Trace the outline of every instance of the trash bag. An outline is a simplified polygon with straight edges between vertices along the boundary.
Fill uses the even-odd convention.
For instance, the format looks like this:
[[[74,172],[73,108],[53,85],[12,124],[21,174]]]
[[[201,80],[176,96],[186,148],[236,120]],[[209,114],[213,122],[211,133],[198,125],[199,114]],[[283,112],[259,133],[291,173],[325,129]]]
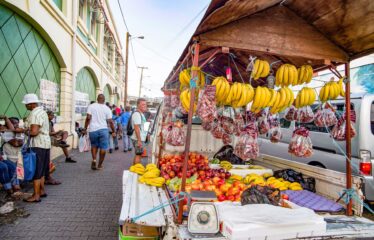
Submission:
[[[230,145],[225,145],[215,154],[213,158],[216,158],[220,160],[221,161],[223,160],[231,162],[232,164],[236,164],[243,165],[244,163],[244,162],[241,158],[237,156],[233,153],[234,151],[233,147]]]
[[[241,196],[241,205],[254,204],[269,204],[273,205],[278,206],[281,198],[280,191],[277,189],[266,186],[263,186],[255,185],[243,191],[243,192]]]

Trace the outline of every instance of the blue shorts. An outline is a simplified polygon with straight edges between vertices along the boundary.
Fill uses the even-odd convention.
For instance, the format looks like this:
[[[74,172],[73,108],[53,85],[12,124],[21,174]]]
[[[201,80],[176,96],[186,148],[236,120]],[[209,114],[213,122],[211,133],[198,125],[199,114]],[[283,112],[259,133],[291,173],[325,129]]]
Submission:
[[[106,150],[109,148],[109,130],[107,129],[101,129],[93,132],[89,132],[89,136],[91,144],[91,147],[94,147]]]

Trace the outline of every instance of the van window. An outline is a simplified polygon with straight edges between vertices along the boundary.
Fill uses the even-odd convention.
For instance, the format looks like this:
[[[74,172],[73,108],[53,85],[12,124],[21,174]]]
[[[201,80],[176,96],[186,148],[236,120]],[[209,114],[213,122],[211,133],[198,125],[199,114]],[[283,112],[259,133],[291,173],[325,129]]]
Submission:
[[[291,122],[283,118],[280,118],[280,127],[283,128],[290,128]]]
[[[371,128],[372,133],[374,136],[374,100],[371,105],[371,112],[370,116]]]

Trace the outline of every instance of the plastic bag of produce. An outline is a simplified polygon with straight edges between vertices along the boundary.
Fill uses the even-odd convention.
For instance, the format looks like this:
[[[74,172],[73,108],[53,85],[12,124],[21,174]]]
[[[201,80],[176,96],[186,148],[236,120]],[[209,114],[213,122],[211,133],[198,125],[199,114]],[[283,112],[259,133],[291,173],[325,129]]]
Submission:
[[[312,108],[310,106],[306,106],[301,108],[298,110],[297,122],[304,123],[309,123],[313,121],[314,119],[314,114]]]
[[[315,117],[314,122],[316,126],[321,127],[330,127],[335,125],[339,122],[338,121],[334,112],[329,108],[324,108],[323,110],[319,109],[315,115]]]
[[[212,122],[202,122],[202,124],[201,124],[203,129],[207,131],[211,131],[212,129]]]
[[[236,136],[240,136],[240,134],[244,127],[245,123],[243,117],[240,113],[241,112],[237,112],[236,114],[235,112],[234,123],[234,133]]]
[[[251,158],[255,158],[259,156],[258,134],[257,128],[255,123],[251,122],[253,123],[248,124],[242,132],[235,147],[234,152],[234,153],[245,161],[247,161],[251,159]]]
[[[263,186],[255,185],[243,191],[243,192],[241,196],[241,205],[254,204],[269,204],[273,205],[278,206],[281,198],[280,191],[277,189],[266,186]]]
[[[178,92],[176,91],[172,91],[170,94],[170,106],[171,108],[175,108],[179,106],[180,102],[180,97]]]
[[[292,138],[289,144],[288,152],[298,157],[310,157],[313,153],[313,149],[312,142],[309,136],[309,130],[308,130],[304,127],[300,127],[296,129],[295,129],[293,133]]]
[[[270,131],[270,126],[267,112],[266,111],[262,111],[262,113],[260,117],[258,119],[258,124],[259,134],[264,134],[268,133],[269,129]]]
[[[166,142],[171,145],[174,146],[184,146],[185,140],[185,133],[183,127],[183,123],[180,121],[178,121],[173,124],[172,128],[168,133],[166,138]]]
[[[233,164],[244,164],[244,161],[239,157],[234,154],[234,150],[232,146],[230,145],[225,145],[215,154],[213,158],[216,159],[218,159],[222,161],[228,161]]]
[[[212,125],[212,127],[211,132],[214,137],[218,139],[222,139],[223,138],[223,134],[225,133],[224,129],[221,126],[221,124],[219,120],[217,119],[215,119]]]
[[[165,107],[170,108],[171,106],[171,92],[169,90],[165,90],[167,91],[164,91],[164,103]]]
[[[286,119],[288,121],[293,121],[297,120],[298,116],[298,112],[296,108],[292,105],[285,111],[284,119]]]
[[[229,134],[229,135],[234,133],[234,128],[235,128],[234,124],[234,120],[232,118],[224,116],[220,116],[219,118],[221,123],[221,126],[225,132],[225,133]]]
[[[232,140],[232,135],[225,133],[224,132],[222,139],[223,144],[227,145],[232,143],[233,139]]]
[[[203,122],[210,122],[217,118],[217,113],[215,97],[216,87],[214,86],[206,86],[204,90],[199,92],[199,98],[197,108],[197,114]]]
[[[270,131],[269,129],[270,137],[270,141],[273,143],[277,143],[281,140],[282,136],[281,130],[280,123],[278,116],[279,115],[270,115],[269,118]]]
[[[340,118],[338,122],[333,128],[331,132],[331,135],[335,140],[340,141],[345,141],[346,139],[346,123],[345,116],[344,116]],[[353,121],[351,121],[350,124],[350,129],[351,131],[350,138],[354,138],[356,135],[356,131],[353,125]]]

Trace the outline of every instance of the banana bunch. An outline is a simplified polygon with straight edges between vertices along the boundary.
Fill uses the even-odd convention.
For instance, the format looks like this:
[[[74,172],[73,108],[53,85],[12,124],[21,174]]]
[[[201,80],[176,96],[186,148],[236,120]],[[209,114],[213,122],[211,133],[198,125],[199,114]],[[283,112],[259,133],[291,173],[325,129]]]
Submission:
[[[212,85],[216,86],[216,100],[219,105],[220,105],[223,103],[224,103],[230,92],[230,85],[226,78],[224,77],[217,77],[213,80]]]
[[[147,165],[145,168],[145,173],[140,177],[139,177],[138,181],[141,183],[153,186],[160,187],[165,183],[165,179],[162,177],[160,177],[160,171],[155,164],[147,164]]]
[[[248,185],[249,184],[256,182],[259,183],[259,182],[263,182],[265,181],[263,177],[257,174],[251,173],[253,174],[249,174],[244,177],[243,182]]]
[[[294,100],[294,96],[293,92],[290,88],[286,87],[282,87],[277,91],[273,90],[275,91],[274,95],[276,96],[272,96],[274,102],[270,102],[269,105],[270,108],[271,106],[270,113],[275,114],[281,112],[286,109],[286,108],[291,106]]]
[[[230,162],[226,161],[221,161],[220,163],[220,167],[228,171],[231,169],[232,169],[232,164]]]
[[[165,179],[163,177],[149,178],[144,178],[143,176],[139,178],[139,182],[144,183],[148,185],[158,187],[163,187],[161,186],[165,183]]]
[[[230,176],[229,180],[232,180],[233,182],[236,181],[241,181],[239,182],[243,181],[243,177],[239,175],[234,174]]]
[[[160,176],[160,170],[157,168],[153,168],[147,171],[143,174],[143,178],[155,178]]]
[[[343,97],[345,96],[345,93],[343,87],[343,79],[345,78],[341,78],[338,82],[334,82],[333,79],[324,85],[321,89],[319,94],[319,98],[321,102],[325,102],[328,100],[335,100],[339,95]]]
[[[256,113],[260,111],[260,110],[269,106],[272,104],[274,104],[276,91],[272,89],[265,87],[258,86],[255,91],[255,96],[251,107],[251,111]]]
[[[303,189],[300,183],[296,182],[291,183],[288,187],[290,190],[298,191],[300,190],[304,190]]]
[[[301,67],[297,69],[298,73],[298,84],[306,83],[310,83],[312,79],[313,75],[313,68],[309,65],[302,65]]]
[[[179,75],[180,87],[180,89],[187,88],[189,88],[190,84],[191,74],[191,69],[189,68],[181,71]],[[201,88],[205,86],[205,77],[203,73],[200,69],[201,68],[197,68],[198,70],[198,77],[197,86],[199,86]]]
[[[139,175],[143,175],[145,172],[146,171],[143,165],[139,163],[138,164],[132,165],[129,170],[132,172],[137,173]]]
[[[251,76],[254,80],[258,80],[261,77],[266,77],[269,75],[270,71],[270,67],[269,63],[265,60],[256,59],[255,61],[251,75]]]
[[[229,94],[225,100],[224,101],[226,105],[230,105],[235,108],[247,106],[246,105],[253,100],[254,95],[254,91],[253,87],[249,84],[247,84],[235,82],[231,87],[230,90]]]
[[[271,177],[266,180],[266,184],[271,187],[279,189],[281,191],[288,190],[303,190],[302,186],[298,182],[294,182],[292,183],[288,181],[286,181],[282,178],[278,178],[278,179],[274,177]]]
[[[284,64],[277,70],[276,75],[276,80],[275,85],[278,86],[282,86],[282,87],[291,85],[293,86],[297,85],[299,81],[298,78],[298,72],[295,66],[290,64]]]
[[[155,164],[149,163],[151,164],[147,164],[145,170],[145,171],[149,171],[156,168],[157,170],[157,166]]]
[[[295,107],[297,108],[301,108],[303,107],[312,105],[316,99],[316,95],[314,89],[307,87],[303,87],[302,89],[298,94],[295,101]]]
[[[180,100],[181,104],[184,109],[184,110],[188,112],[189,111],[190,103],[190,90],[188,89],[186,89],[182,91],[180,95]],[[197,105],[196,101],[195,100],[194,108],[194,112],[196,111]],[[198,94],[199,93],[195,94],[198,95]]]

